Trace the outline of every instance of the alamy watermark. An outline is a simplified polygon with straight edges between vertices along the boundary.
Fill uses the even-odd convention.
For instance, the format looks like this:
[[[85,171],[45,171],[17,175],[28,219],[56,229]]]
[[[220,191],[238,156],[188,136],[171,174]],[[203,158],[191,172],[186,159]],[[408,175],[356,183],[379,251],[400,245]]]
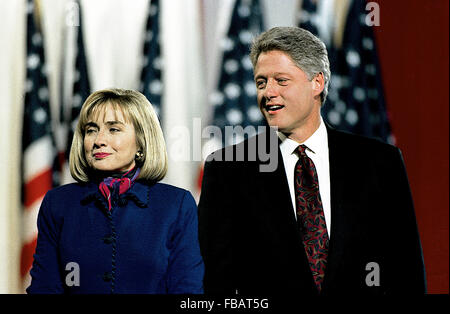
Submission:
[[[80,268],[78,263],[74,262],[70,262],[66,264],[65,270],[70,272],[66,275],[65,280],[65,282],[68,287],[72,287],[74,286],[79,287],[80,285]]]
[[[222,128],[210,124],[202,129],[201,118],[192,118],[192,128],[184,125],[173,127],[166,132],[166,137],[169,141],[167,146],[169,158],[174,161],[201,161],[205,160],[210,161],[260,161],[260,172],[271,172],[275,171],[278,165],[278,144],[277,127],[268,128],[263,126],[256,127],[252,126],[243,127],[239,125],[235,126],[226,126]],[[226,146],[221,154],[217,153],[211,154],[216,150],[220,149],[227,140],[234,139],[237,144],[246,138],[249,138],[258,133],[257,137],[247,141],[246,145]]]
[[[379,287],[380,285],[380,267],[378,263],[374,262],[369,262],[368,264],[367,262],[365,269],[370,272],[366,275],[365,282],[368,287],[372,287],[374,286]]]
[[[380,7],[378,3],[376,2],[368,2],[365,7],[366,11],[369,11],[365,18],[365,22],[367,26],[380,26]]]

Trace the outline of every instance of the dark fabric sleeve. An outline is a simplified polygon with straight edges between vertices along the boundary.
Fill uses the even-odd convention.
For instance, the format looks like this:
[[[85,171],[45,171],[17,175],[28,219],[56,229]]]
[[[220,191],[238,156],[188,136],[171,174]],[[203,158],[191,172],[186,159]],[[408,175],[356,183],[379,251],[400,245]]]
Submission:
[[[58,254],[58,236],[61,222],[55,217],[52,211],[50,192],[43,199],[39,212],[37,222],[38,231],[37,246],[35,251],[33,264],[30,273],[32,278],[31,285],[25,290],[30,294],[55,294],[64,293],[64,287],[60,271],[61,271]]]
[[[190,193],[186,190],[181,201],[179,214],[177,218],[176,223],[171,234],[169,264],[167,280],[168,294],[199,294],[203,293],[203,288],[204,264],[200,252],[198,236],[198,224],[197,207],[195,201]]]
[[[386,264],[387,269],[381,269],[381,281],[383,286],[383,271],[385,275],[384,277],[385,291],[388,294],[422,294],[426,293],[426,284],[425,269],[421,244],[414,209],[413,201],[405,166],[401,152],[398,148],[394,148],[389,159],[393,162],[387,163],[385,169],[385,177],[386,186],[384,190],[388,195],[386,201],[389,208],[389,222],[387,226],[386,234],[390,234],[390,238],[385,239],[386,250],[385,257],[388,261]]]
[[[234,294],[236,288],[234,283],[232,265],[233,267],[233,252],[232,248],[233,234],[233,228],[232,215],[233,209],[231,188],[232,182],[227,182],[226,176],[231,173],[224,166],[225,162],[207,161],[204,167],[204,171],[201,194],[199,204],[199,234],[201,251],[205,264],[204,288],[206,294]]]

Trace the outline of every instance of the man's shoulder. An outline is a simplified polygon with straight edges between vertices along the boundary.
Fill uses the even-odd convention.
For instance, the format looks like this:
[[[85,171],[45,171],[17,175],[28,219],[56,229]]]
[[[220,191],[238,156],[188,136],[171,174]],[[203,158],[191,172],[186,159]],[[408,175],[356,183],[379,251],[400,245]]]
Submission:
[[[349,152],[354,152],[355,154],[366,153],[371,154],[390,153],[394,153],[398,152],[398,148],[391,144],[385,142],[378,138],[370,137],[356,134],[340,130],[329,128],[328,131],[328,137],[329,147],[337,146],[341,149],[344,149]]]

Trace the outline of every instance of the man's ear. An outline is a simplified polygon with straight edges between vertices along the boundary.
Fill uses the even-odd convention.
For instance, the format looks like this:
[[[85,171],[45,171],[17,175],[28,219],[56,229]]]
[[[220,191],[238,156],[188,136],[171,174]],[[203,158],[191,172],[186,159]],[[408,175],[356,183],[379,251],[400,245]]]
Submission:
[[[322,72],[318,72],[320,73],[316,74],[312,81],[313,84],[314,96],[319,96],[322,92],[324,88],[325,83],[324,81],[324,77]]]

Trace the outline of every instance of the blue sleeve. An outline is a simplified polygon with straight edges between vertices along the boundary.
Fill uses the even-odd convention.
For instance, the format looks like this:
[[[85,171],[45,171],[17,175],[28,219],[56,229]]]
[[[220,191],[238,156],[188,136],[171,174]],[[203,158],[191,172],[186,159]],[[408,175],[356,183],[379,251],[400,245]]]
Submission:
[[[61,278],[58,254],[58,237],[60,226],[60,222],[53,216],[52,209],[49,193],[47,193],[42,202],[39,212],[37,222],[38,234],[36,250],[35,251],[33,264],[30,272],[32,280],[30,286],[25,290],[30,294],[53,294],[64,293],[63,283]]]
[[[170,244],[170,251],[167,280],[168,294],[199,294],[203,293],[203,286],[204,266],[199,247],[198,232],[198,228],[197,207],[195,201],[190,193],[185,191],[181,201],[178,217],[172,230]]]

